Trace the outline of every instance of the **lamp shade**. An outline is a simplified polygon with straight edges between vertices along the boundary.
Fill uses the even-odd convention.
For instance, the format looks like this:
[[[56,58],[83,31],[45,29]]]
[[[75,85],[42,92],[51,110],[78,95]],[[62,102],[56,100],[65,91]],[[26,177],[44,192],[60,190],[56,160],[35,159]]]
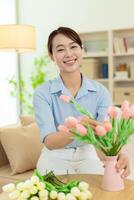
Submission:
[[[31,51],[35,50],[36,46],[36,38],[35,27],[34,27],[30,25],[10,24],[12,25],[0,25],[0,50],[5,51],[13,51],[22,52]]]

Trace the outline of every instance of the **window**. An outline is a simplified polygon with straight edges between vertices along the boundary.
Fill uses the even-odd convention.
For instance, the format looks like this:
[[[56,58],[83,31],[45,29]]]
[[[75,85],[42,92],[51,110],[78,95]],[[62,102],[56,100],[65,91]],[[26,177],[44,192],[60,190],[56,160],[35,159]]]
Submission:
[[[17,76],[17,58],[15,53],[9,52],[0,52],[0,126],[3,126],[16,123],[18,119],[17,111],[17,100],[10,95],[10,86],[8,82],[8,79],[11,79],[13,75],[16,76]],[[0,0],[0,25],[7,24],[15,24],[16,22],[16,1],[14,0]]]

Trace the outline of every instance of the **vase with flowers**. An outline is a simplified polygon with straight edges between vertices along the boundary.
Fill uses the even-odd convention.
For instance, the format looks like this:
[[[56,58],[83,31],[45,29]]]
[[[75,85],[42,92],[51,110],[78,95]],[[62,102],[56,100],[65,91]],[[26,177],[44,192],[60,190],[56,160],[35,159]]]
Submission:
[[[118,157],[119,154],[122,148],[128,141],[129,137],[133,134],[134,134],[134,105],[130,105],[129,101],[124,101],[121,106],[121,108],[114,106],[110,106],[107,111],[108,115],[107,119],[106,119],[101,123],[96,126],[95,129],[91,127],[90,122],[89,124],[90,119],[94,119],[93,118],[92,114],[75,101],[75,99],[68,96],[62,95],[61,94],[60,99],[68,103],[72,103],[76,109],[77,110],[84,116],[82,117],[75,118],[71,116],[70,116],[66,119],[64,125],[59,125],[58,130],[66,133],[71,132],[73,135],[73,139],[85,142],[86,143],[94,145],[95,148],[100,151],[105,155],[105,169],[103,178],[102,183],[102,188],[109,191],[115,191],[122,190],[124,187],[124,183],[120,173],[116,171],[115,165],[117,161]]]

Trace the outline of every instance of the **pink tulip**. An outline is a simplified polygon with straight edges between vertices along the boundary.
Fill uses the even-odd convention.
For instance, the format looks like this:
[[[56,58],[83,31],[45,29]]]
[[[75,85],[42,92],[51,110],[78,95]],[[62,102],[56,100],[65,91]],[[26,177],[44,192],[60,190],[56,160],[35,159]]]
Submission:
[[[79,123],[81,124],[85,124],[89,123],[89,117],[85,116],[80,116],[77,118]]]
[[[130,106],[130,109],[131,117],[134,118],[134,104]]]
[[[96,135],[101,136],[102,136],[106,135],[106,131],[107,132],[105,128],[103,126],[99,125],[97,125],[95,129]]]
[[[60,98],[62,100],[68,103],[70,102],[71,98],[71,97],[65,95],[61,95]]]
[[[122,111],[122,118],[125,119],[129,119],[131,117],[131,113],[129,108],[124,108],[126,109]]]
[[[75,128],[77,123],[78,123],[78,120],[76,118],[69,116],[71,117],[69,117],[65,119],[65,123],[66,127],[70,129]]]
[[[107,115],[104,119],[104,122],[109,122],[110,121],[110,117],[108,116]]]
[[[57,129],[61,132],[65,133],[69,133],[69,129],[65,126],[63,125],[59,125]]]
[[[86,135],[87,133],[87,129],[81,124],[77,124],[76,126],[76,130],[82,135]]]
[[[122,112],[120,108],[114,106],[110,106],[108,109],[108,115],[112,118],[118,118],[116,117],[120,118],[121,116],[121,114]]]
[[[126,100],[122,103],[121,108],[122,111],[128,109],[130,105],[129,101]]]
[[[108,114],[111,118],[115,118],[116,116],[116,110],[114,106],[110,106],[108,109]]]
[[[112,128],[112,126],[110,122],[106,121],[103,122],[103,127],[105,128],[107,132],[111,130]]]
[[[80,116],[77,118],[79,122],[83,121],[85,118],[85,116]]]

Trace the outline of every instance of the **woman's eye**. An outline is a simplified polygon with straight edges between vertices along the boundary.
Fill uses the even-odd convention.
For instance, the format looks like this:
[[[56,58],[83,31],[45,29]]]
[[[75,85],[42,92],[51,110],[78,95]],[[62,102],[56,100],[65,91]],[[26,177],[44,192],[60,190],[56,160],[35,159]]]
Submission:
[[[73,49],[74,48],[78,48],[76,47],[78,46],[74,45],[70,47]]]
[[[59,49],[56,51],[60,52],[65,50],[64,49]]]

